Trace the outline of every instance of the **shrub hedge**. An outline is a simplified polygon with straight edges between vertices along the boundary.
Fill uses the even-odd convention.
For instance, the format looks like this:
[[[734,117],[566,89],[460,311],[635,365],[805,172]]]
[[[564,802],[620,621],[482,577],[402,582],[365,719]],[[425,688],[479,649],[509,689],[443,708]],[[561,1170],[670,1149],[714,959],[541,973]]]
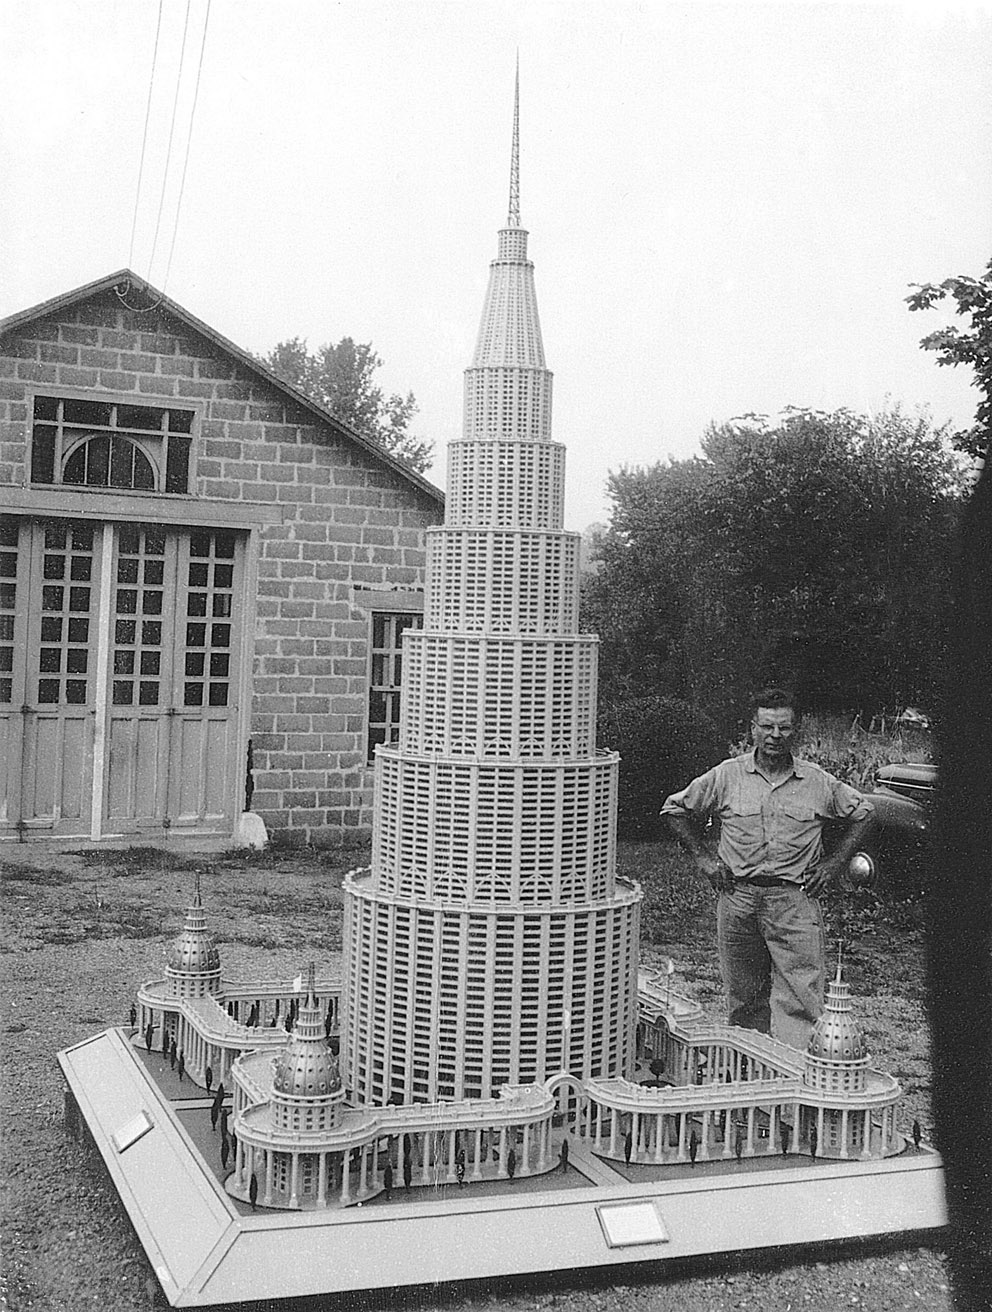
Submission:
[[[626,699],[601,707],[598,726],[598,746],[621,753],[618,810],[618,834],[623,839],[647,839],[657,837],[666,829],[658,813],[665,798],[727,755],[714,724],[705,713],[678,699],[659,695]]]

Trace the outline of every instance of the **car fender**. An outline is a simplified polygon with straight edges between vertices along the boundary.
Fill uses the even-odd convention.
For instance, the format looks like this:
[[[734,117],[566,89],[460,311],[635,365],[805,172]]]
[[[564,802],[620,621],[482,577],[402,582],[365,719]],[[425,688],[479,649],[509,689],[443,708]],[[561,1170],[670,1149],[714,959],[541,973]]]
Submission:
[[[922,838],[927,828],[927,816],[924,808],[917,801],[880,789],[866,796],[866,801],[873,806],[875,823],[873,835],[876,841],[887,837]]]

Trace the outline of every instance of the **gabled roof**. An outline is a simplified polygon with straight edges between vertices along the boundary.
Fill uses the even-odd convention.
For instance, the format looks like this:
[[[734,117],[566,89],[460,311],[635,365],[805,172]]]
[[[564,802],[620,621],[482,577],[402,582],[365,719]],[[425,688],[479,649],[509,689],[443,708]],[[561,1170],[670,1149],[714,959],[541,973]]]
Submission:
[[[444,502],[443,492],[407,463],[393,455],[377,443],[363,436],[297,388],[283,380],[264,364],[128,269],[124,268],[85,285],[0,320],[0,335],[6,334],[126,284],[154,301],[156,309],[161,309],[232,357],[244,368],[254,373],[296,405],[310,412],[316,419],[337,431],[439,504]]]

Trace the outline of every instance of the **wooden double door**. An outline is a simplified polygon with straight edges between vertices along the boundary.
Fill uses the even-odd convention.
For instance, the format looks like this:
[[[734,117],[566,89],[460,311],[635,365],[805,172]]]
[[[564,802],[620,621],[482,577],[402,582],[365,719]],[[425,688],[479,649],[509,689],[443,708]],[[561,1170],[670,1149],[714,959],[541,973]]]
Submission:
[[[0,522],[0,837],[25,839],[76,835],[93,839],[230,834],[243,799],[244,768],[239,716],[245,650],[244,535],[225,529],[4,516]]]

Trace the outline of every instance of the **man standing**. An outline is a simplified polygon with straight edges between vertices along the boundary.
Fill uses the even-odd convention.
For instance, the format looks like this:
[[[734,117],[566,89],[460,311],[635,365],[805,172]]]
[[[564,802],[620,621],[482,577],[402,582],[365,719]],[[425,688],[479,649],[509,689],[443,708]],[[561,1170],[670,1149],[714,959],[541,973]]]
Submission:
[[[666,800],[661,813],[719,896],[717,913],[720,962],[731,1024],[768,1033],[802,1051],[824,1004],[825,950],[820,895],[841,874],[872,823],[872,808],[858,792],[812,763],[792,755],[798,720],[794,697],[778,688],[759,693],[751,702],[753,751],[721,763]],[[825,858],[821,839],[825,822],[843,819],[849,824],[835,852]],[[710,816],[720,820],[719,845],[715,852],[702,831]]]

